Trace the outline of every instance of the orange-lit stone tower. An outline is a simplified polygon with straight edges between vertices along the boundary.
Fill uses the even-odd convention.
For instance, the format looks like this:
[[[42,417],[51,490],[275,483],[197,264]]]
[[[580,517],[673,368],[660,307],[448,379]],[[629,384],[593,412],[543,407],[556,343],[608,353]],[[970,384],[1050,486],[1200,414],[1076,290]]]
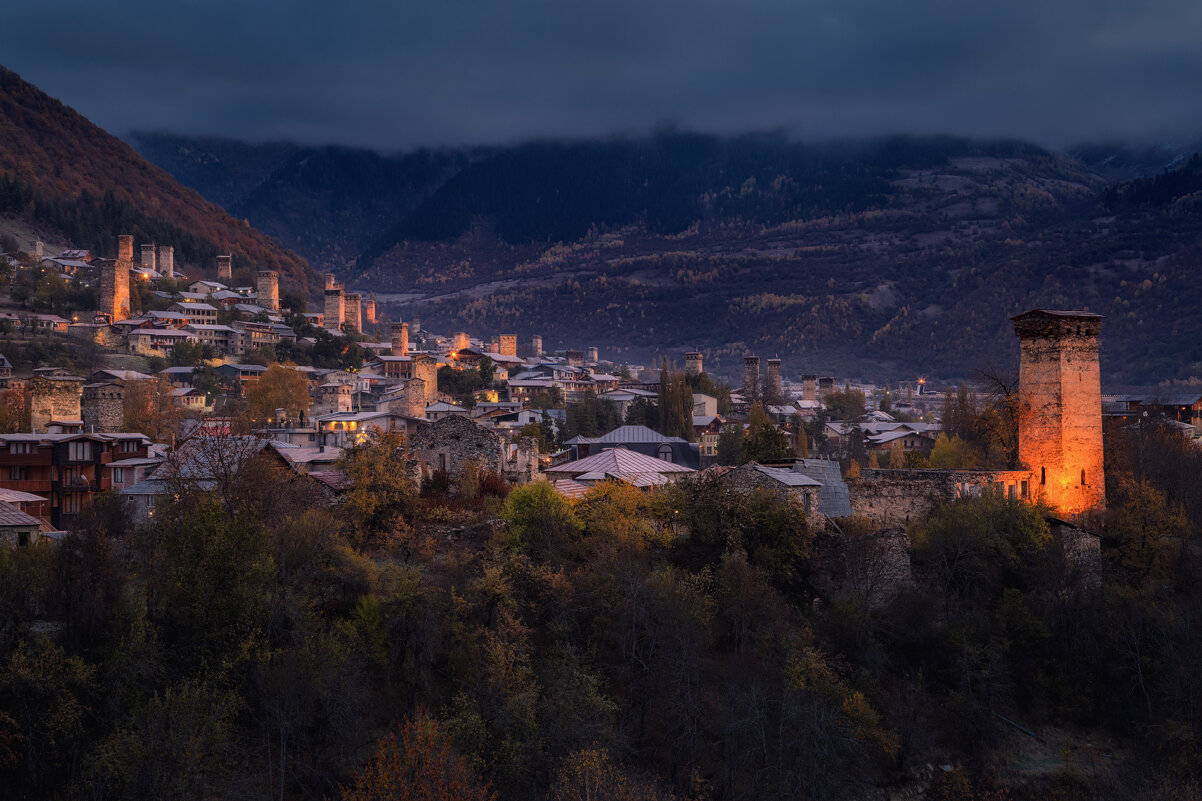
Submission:
[[[1012,318],[1021,346],[1019,388],[1023,409],[1019,422],[1019,458],[1031,472],[1037,495],[1063,513],[1072,514],[1105,507],[1100,379],[1098,350],[1101,316],[1090,312],[1033,310]]]

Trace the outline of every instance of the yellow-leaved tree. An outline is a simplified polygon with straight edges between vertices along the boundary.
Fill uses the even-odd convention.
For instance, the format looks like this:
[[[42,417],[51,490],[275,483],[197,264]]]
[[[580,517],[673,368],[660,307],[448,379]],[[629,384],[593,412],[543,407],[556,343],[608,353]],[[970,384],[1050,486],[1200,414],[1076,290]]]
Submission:
[[[246,414],[252,425],[260,425],[273,419],[277,409],[285,409],[290,420],[298,418],[303,411],[308,411],[310,404],[307,378],[291,365],[272,364],[261,376],[248,382],[245,390]]]

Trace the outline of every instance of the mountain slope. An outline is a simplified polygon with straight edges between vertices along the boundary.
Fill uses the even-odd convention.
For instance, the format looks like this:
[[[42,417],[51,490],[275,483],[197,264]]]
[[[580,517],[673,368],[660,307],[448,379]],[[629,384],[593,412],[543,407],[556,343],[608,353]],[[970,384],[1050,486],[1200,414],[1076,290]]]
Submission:
[[[170,174],[144,160],[131,147],[0,66],[0,173],[38,199],[26,210],[94,233],[94,241],[78,243],[110,255],[115,251],[115,235],[129,232],[141,238],[177,235],[184,241],[177,245],[177,262],[196,264],[193,274],[207,274],[213,270],[213,257],[219,252],[233,252],[240,266],[280,270],[283,283],[306,294],[319,288],[319,277],[304,260],[175,180]]]

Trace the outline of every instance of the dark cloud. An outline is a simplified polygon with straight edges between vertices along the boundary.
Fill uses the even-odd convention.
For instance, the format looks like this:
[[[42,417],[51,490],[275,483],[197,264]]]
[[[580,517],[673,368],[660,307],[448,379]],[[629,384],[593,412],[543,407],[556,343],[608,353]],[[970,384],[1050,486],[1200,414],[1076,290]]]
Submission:
[[[950,0],[743,0],[445,0],[406,2],[283,0],[17,0],[24,7],[6,8],[0,34],[0,62],[113,132],[147,129],[259,139],[281,138],[393,148],[506,141],[535,136],[588,135],[645,130],[663,122],[720,133],[782,127],[806,138],[903,132],[1027,137],[1054,144],[1090,139],[1192,133],[1202,128],[1202,5],[1195,0],[1022,0],[987,4]]]

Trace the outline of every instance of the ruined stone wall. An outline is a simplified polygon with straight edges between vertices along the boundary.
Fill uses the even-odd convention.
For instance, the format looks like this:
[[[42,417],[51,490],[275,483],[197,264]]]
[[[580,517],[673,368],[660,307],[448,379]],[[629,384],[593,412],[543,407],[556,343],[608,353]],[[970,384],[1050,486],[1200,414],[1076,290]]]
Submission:
[[[847,481],[853,513],[868,519],[878,526],[906,525],[927,515],[936,504],[991,490],[1001,491],[1014,498],[1029,499],[1036,497],[1032,473],[1025,471],[950,470],[931,469],[914,470],[863,469],[860,479]]]
[[[28,381],[27,387],[30,394],[30,420],[32,433],[45,433],[49,422],[53,420],[81,420],[81,406],[80,402],[83,380],[78,378],[47,378],[40,376],[35,376]]]
[[[517,336],[512,334],[501,334],[498,339],[499,350],[498,351],[500,355],[512,356],[517,357]]]
[[[468,461],[474,462],[477,467],[501,474],[505,463],[505,446],[500,436],[483,428],[465,417],[457,415],[441,419],[416,431],[411,438],[411,450],[421,463],[423,476],[427,477],[437,470],[442,470],[454,475],[461,474]]]
[[[689,352],[685,354],[685,372],[689,375],[698,375],[704,372],[703,365],[703,354],[699,352]]]
[[[258,305],[274,311],[280,311],[279,290],[279,271],[267,270],[260,270],[257,274]]]
[[[1040,491],[1048,502],[1063,513],[1072,514],[1105,507],[1100,379],[1098,348],[1101,320],[1095,315],[1035,312],[1015,317],[1015,330],[1020,339],[1020,377],[1019,460],[1039,477]]]
[[[762,490],[768,491],[778,498],[794,504],[800,514],[805,515],[807,524],[812,531],[822,529],[824,521],[818,510],[818,498],[819,486],[787,486],[758,470],[753,463],[746,463],[722,475],[721,480],[731,486],[743,492]]]
[[[123,388],[115,384],[91,384],[83,387],[80,411],[85,433],[115,433],[123,430]]]
[[[227,283],[232,281],[232,255],[217,255],[217,281]]]
[[[324,322],[326,329],[333,331],[341,331],[344,320],[343,292],[339,287],[324,289]]]
[[[358,294],[346,294],[344,302],[344,306],[345,328],[348,333],[358,334],[362,333],[362,323],[361,319],[362,309],[362,297]]]

